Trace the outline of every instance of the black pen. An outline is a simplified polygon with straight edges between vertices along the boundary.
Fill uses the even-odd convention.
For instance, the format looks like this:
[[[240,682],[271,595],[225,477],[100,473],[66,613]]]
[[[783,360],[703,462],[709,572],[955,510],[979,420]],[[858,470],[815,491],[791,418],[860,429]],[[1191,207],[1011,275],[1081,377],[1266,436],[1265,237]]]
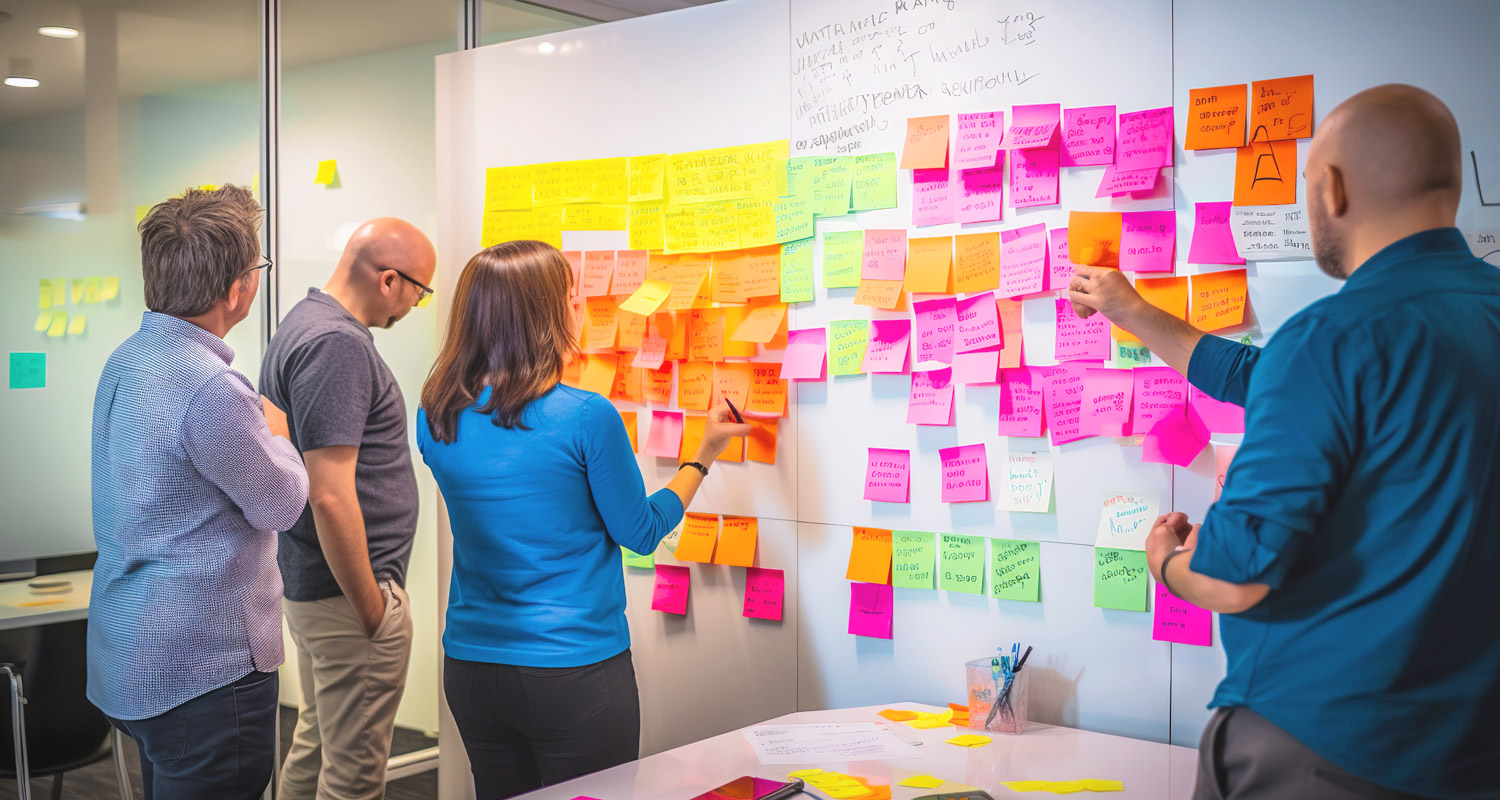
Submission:
[[[725,397],[723,397],[724,402],[728,405],[737,423],[743,424],[744,421],[740,413],[726,395]]]

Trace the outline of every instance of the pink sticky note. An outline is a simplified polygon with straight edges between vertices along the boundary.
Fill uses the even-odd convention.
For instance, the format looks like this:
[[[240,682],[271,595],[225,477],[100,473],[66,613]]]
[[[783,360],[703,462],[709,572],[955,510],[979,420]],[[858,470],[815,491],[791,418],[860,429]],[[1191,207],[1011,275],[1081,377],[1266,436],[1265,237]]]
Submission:
[[[1168,107],[1121,114],[1118,118],[1119,128],[1115,165],[1119,170],[1129,171],[1169,166],[1173,165],[1173,109]]]
[[[1160,173],[1160,168],[1151,168],[1129,171],[1119,170],[1115,165],[1108,165],[1104,171],[1095,197],[1100,198],[1121,195],[1134,192],[1148,192],[1154,189]]]
[[[649,433],[642,454],[659,457],[677,459],[679,456],[684,423],[682,412],[653,410]]]
[[[1082,361],[1104,361],[1110,357],[1110,323],[1102,314],[1094,313],[1085,319],[1078,316],[1067,297],[1059,297],[1054,301],[1056,322],[1055,357],[1059,362]]]
[[[926,361],[938,361],[944,363],[952,363],[957,322],[956,300],[951,297],[941,297],[912,303],[917,339],[916,361],[920,363]]]
[[[1011,125],[1002,144],[1007,149],[1022,149],[1046,147],[1053,144],[1059,125],[1060,103],[1013,106]]]
[[[1059,180],[1058,149],[1045,147],[1026,150],[1012,151],[1010,161],[1012,207],[1019,208],[1058,204]]]
[[[893,589],[891,585],[850,582],[851,591],[848,632],[853,635],[884,639],[892,639],[893,603]]]
[[[999,147],[1004,135],[1004,111],[967,114],[958,114],[954,164],[959,171],[996,166]]]
[[[1132,405],[1133,371],[1107,368],[1088,368],[1085,375],[1082,431],[1090,435],[1116,437],[1129,435]]]
[[[1065,364],[1045,369],[1045,408],[1047,425],[1050,431],[1052,444],[1058,445],[1084,438],[1088,435],[1082,431],[1082,415],[1086,368],[1078,364]]]
[[[862,373],[902,373],[906,371],[910,347],[911,329],[911,319],[882,319],[870,321],[869,337],[862,365]]]
[[[1005,178],[1004,165],[990,167],[968,170],[960,173],[959,192],[956,202],[955,222],[963,223],[999,221],[1003,214],[1003,190]],[[1003,151],[999,158],[1003,159]]]
[[[1026,368],[1003,369],[999,405],[999,436],[1036,437],[1041,436],[1043,416],[1043,377]]]
[[[1175,241],[1176,223],[1175,210],[1168,210],[1123,212],[1122,217],[1122,234],[1119,253],[1119,267],[1122,271],[1137,272],[1172,272],[1175,253]]]
[[[784,571],[779,569],[748,567],[746,571],[746,585],[742,617],[780,621],[783,617],[784,583]]]
[[[1192,407],[1181,407],[1154,422],[1143,440],[1142,461],[1146,463],[1162,463],[1188,467],[1209,442],[1209,431]]]
[[[1188,259],[1190,263],[1205,264],[1245,264],[1244,259],[1239,256],[1232,237],[1230,222],[1232,201],[1195,203],[1195,221]]]
[[[1074,265],[1069,258],[1067,228],[1049,230],[1049,260],[1047,286],[1047,290],[1067,290],[1074,273]]]
[[[909,503],[910,450],[875,448],[868,448],[866,478],[863,498],[867,500],[896,503]]]
[[[932,370],[914,371],[911,377],[907,423],[923,425],[953,425],[952,415],[954,391],[951,368],[944,367]]]
[[[1238,445],[1227,444],[1215,445],[1216,481],[1214,499],[1217,503],[1220,498],[1225,487],[1229,468],[1238,449]]]
[[[687,614],[687,606],[690,588],[690,572],[688,567],[671,565],[655,564],[655,584],[651,609],[668,613],[683,615]]]
[[[861,278],[867,280],[904,280],[907,250],[906,232],[903,228],[890,230],[865,230],[863,242],[863,258]]]
[[[956,384],[972,385],[977,384],[992,384],[998,382],[999,376],[998,369],[1000,350],[995,350],[954,354],[952,382]]]
[[[1214,399],[1189,383],[1189,405],[1194,408],[1210,432],[1218,433],[1245,433],[1245,409],[1239,405]]]
[[[1132,428],[1137,433],[1145,433],[1159,420],[1186,404],[1186,381],[1180,374],[1168,367],[1138,367],[1133,370],[1134,374]]]
[[[955,345],[955,353],[968,353],[984,350],[997,350],[1003,346],[1004,341],[993,291],[980,294],[973,295],[957,301],[958,335]]]
[[[1087,166],[1113,163],[1116,138],[1116,107],[1111,105],[1066,109],[1063,113],[1063,128],[1061,150],[1061,166]]]
[[[1212,617],[1211,612],[1176,597],[1165,586],[1158,583],[1156,587],[1156,600],[1153,611],[1153,640],[1206,647],[1211,645]]]
[[[941,501],[945,503],[987,501],[989,497],[987,458],[984,444],[974,444],[940,449],[942,480]]]
[[[917,226],[924,226],[951,223],[956,219],[956,190],[948,169],[944,168],[935,169],[918,169],[913,171],[912,214],[912,225]]]
[[[1048,246],[1047,231],[1044,222],[1001,232],[1001,274],[999,295],[1003,297],[1016,297],[1042,291],[1045,284],[1045,270]]]
[[[780,379],[811,380],[826,380],[826,361],[827,339],[826,327],[792,330],[788,332],[788,339],[780,375]]]

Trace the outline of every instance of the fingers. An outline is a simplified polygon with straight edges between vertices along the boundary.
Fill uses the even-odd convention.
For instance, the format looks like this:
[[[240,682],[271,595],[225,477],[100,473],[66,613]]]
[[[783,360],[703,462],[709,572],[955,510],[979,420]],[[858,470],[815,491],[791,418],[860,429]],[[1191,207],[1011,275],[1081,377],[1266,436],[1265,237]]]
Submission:
[[[1069,296],[1073,310],[1078,317],[1086,319],[1097,311],[1089,304],[1092,300],[1091,296],[1077,291],[1069,290]]]

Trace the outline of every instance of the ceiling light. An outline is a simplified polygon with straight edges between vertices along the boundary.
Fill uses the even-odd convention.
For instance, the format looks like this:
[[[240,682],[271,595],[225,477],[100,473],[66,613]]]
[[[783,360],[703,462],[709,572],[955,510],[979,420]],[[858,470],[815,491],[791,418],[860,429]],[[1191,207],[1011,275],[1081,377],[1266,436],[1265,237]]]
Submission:
[[[538,45],[538,52],[545,54],[554,53],[555,47],[551,42],[544,42]]]
[[[38,28],[38,33],[44,36],[61,39],[73,39],[79,37],[79,31],[73,28],[62,26],[43,26]]]
[[[19,88],[35,88],[39,86],[39,80],[33,77],[19,76],[13,75],[5,77],[3,81],[4,85]]]

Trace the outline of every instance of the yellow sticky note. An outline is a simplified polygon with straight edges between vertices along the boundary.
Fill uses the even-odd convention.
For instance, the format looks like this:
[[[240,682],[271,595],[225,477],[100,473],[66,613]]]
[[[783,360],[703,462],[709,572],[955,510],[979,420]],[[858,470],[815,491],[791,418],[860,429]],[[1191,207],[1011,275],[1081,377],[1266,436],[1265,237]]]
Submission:
[[[70,286],[71,303],[75,305],[80,304],[83,300],[85,292],[85,279],[71,279]]]
[[[942,785],[945,781],[935,777],[927,775],[915,775],[904,780],[899,783],[900,786],[927,789],[936,788]]]
[[[113,276],[103,278],[100,291],[100,301],[107,301],[112,300],[119,296],[120,282],[120,278]]]
[[[68,335],[78,336],[84,333],[87,321],[85,315],[73,315],[70,319],[67,330]]]
[[[67,279],[55,278],[50,281],[51,287],[51,294],[50,303],[51,307],[62,307],[67,304],[68,286]]]
[[[52,299],[53,294],[52,290],[51,281],[47,279],[41,279],[39,282],[39,297],[38,308],[43,310],[51,308],[53,304]]]
[[[485,209],[494,211],[503,210],[529,210],[532,206],[532,166],[520,166],[488,168],[486,172]]]
[[[947,710],[939,713],[921,713],[917,719],[908,722],[907,724],[914,728],[925,729],[944,727],[948,725],[952,718],[952,710]]]
[[[34,331],[39,332],[47,331],[51,325],[54,312],[50,311],[41,311],[34,325]]]
[[[625,206],[614,204],[580,204],[564,206],[563,231],[623,231],[627,229],[627,212]]]
[[[1123,781],[1114,780],[1082,779],[1076,782],[1082,787],[1087,790],[1096,792],[1119,791],[1123,791]]]
[[[135,221],[137,225],[144,219],[154,206],[148,205],[137,205],[135,208]]]
[[[814,768],[809,769],[799,770],[788,773],[788,778],[803,778],[814,775],[822,774],[824,772],[822,769]]]
[[[55,312],[47,331],[49,337],[61,337],[67,332],[68,314],[65,312]]]
[[[337,168],[336,159],[319,161],[314,180],[315,185],[331,186],[337,181]]]
[[[974,747],[986,745],[992,741],[991,737],[973,734],[964,734],[948,739],[946,743],[967,747]]]
[[[641,286],[624,301],[620,303],[619,309],[643,316],[649,316],[657,311],[671,292],[672,285],[669,281],[655,280],[645,280]]]
[[[102,298],[102,279],[96,276],[85,278],[84,299],[84,304],[96,304],[100,302]]]
[[[822,792],[837,800],[852,800],[869,795],[874,794],[873,790],[857,783],[855,785],[846,787],[820,787]]]

